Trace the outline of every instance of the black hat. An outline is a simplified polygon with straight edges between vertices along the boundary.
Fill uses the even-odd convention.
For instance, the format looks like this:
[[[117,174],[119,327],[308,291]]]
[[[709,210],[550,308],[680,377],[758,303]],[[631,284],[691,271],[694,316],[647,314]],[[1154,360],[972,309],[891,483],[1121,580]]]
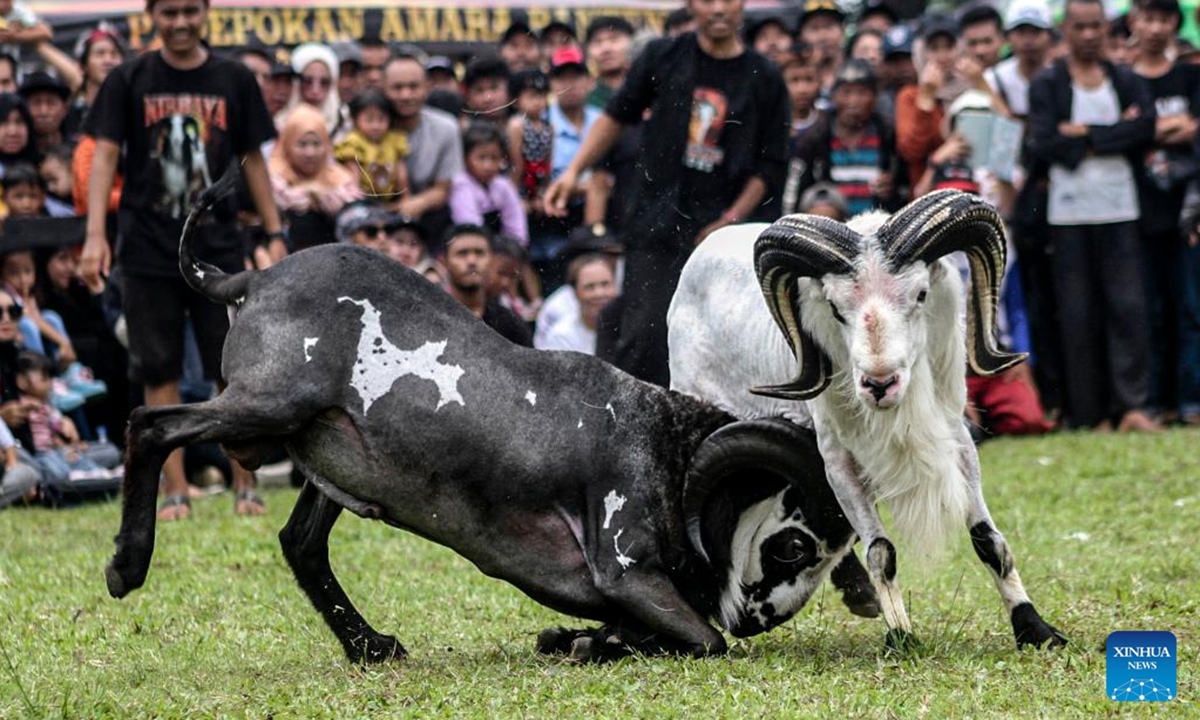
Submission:
[[[859,22],[867,16],[880,14],[888,16],[893,23],[899,22],[899,15],[888,0],[867,0],[862,5],[858,17]]]
[[[958,25],[950,16],[941,14],[931,14],[926,16],[925,20],[921,23],[920,35],[921,39],[926,42],[939,35],[947,35],[953,40],[957,41],[958,33]]]
[[[509,97],[516,99],[524,90],[533,90],[544,93],[549,92],[549,83],[547,77],[541,70],[535,69],[520,71],[512,75],[509,86]]]
[[[349,41],[331,43],[329,46],[334,52],[340,65],[348,63],[353,64],[361,68],[363,64],[363,56],[362,51],[357,42]]]
[[[872,90],[877,89],[877,79],[869,64],[863,59],[854,58],[846,61],[836,73],[833,86],[834,90],[845,85],[856,84],[869,86]]]
[[[59,78],[43,71],[36,71],[25,76],[18,91],[21,96],[27,99],[30,95],[40,92],[52,92],[65,101],[71,93],[67,85]]]
[[[594,18],[588,26],[585,35],[586,39],[585,43],[590,43],[596,33],[606,30],[611,30],[632,37],[635,32],[631,23],[623,17],[612,15],[607,15]]]
[[[779,28],[789,36],[793,35],[793,31],[786,20],[781,15],[771,15],[757,20],[748,24],[744,34],[744,40],[749,45],[753,45],[757,37],[763,29],[768,26],[773,25]]]
[[[501,36],[500,45],[505,45],[515,37],[521,35],[526,35],[537,40],[537,36],[526,20],[514,20]]]
[[[559,253],[559,257],[562,262],[568,262],[577,256],[593,253],[618,254],[622,253],[624,248],[620,238],[615,234],[604,223],[596,223],[591,225],[583,225],[575,228],[569,235],[568,242]]]
[[[834,16],[840,22],[844,21],[846,15],[835,0],[806,0],[803,4],[801,10],[801,14],[798,25],[798,30],[802,28],[807,22],[811,18],[822,14]]]
[[[565,22],[560,20],[552,20],[539,31],[539,40],[545,42],[547,35],[554,30],[560,30],[567,33],[572,39],[579,40],[576,32],[572,26]]]

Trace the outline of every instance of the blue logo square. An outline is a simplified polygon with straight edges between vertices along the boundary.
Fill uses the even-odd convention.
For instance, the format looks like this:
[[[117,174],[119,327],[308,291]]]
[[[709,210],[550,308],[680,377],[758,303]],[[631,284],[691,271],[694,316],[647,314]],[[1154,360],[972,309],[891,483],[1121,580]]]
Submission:
[[[1164,631],[1119,631],[1109,634],[1107,641],[1107,681],[1106,694],[1110,700],[1134,702],[1168,701],[1174,699],[1177,692],[1176,639],[1173,633]]]

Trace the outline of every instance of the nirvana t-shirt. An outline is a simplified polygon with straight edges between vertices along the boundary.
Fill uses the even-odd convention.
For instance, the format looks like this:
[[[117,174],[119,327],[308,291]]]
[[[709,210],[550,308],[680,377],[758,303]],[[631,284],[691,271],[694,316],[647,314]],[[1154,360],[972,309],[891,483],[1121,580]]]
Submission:
[[[635,61],[624,83],[606,106],[605,113],[627,126],[641,122],[647,109],[651,112],[644,122],[637,171],[636,209],[623,233],[628,249],[650,248],[671,253],[691,250],[696,231],[718,218],[740,194],[751,177],[760,177],[768,187],[762,212],[777,215],[785,168],[790,115],[786,87],[779,73],[767,59],[748,49],[737,58],[717,59],[703,53],[694,34],[687,33],[676,38],[653,41]]]
[[[254,77],[242,64],[211,55],[204,64],[189,71],[169,66],[157,51],[123,64],[108,75],[88,115],[86,131],[123,146],[125,181],[120,207],[117,259],[126,274],[138,276],[178,276],[178,245],[183,224],[200,193],[220,178],[232,161],[275,137],[274,126]],[[234,223],[236,203],[232,198],[215,211],[202,226],[195,252],[203,259],[231,271],[241,268],[242,244]]]
[[[1196,167],[1192,144],[1164,145],[1156,143],[1146,154],[1143,167],[1138,174],[1142,205],[1141,225],[1145,232],[1155,234],[1174,231],[1177,226],[1176,222],[1181,211],[1189,173]],[[1154,99],[1157,116],[1161,118],[1174,115],[1189,114],[1195,117],[1200,115],[1200,67],[1178,63],[1162,76],[1155,78],[1142,78]]]

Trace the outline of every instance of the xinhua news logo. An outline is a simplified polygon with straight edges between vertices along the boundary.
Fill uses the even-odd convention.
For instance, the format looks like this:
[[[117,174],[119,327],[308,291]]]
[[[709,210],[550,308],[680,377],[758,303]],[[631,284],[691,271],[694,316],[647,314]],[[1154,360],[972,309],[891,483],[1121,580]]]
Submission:
[[[1111,700],[1126,702],[1165,702],[1175,698],[1177,689],[1176,638],[1171,632],[1159,631],[1120,631],[1109,634],[1107,641],[1107,682],[1106,693]]]

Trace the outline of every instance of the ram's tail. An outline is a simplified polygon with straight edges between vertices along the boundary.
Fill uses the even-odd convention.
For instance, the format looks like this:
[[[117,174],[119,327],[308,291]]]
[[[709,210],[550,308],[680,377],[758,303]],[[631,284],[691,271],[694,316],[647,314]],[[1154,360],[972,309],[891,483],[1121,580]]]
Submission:
[[[247,271],[231,275],[210,264],[197,259],[194,254],[192,244],[203,216],[217,203],[232,194],[236,189],[240,173],[236,164],[231,163],[229,168],[218,182],[206,189],[199,197],[186,220],[180,240],[179,255],[179,265],[181,273],[189,286],[214,302],[231,305],[241,300],[255,271]]]

